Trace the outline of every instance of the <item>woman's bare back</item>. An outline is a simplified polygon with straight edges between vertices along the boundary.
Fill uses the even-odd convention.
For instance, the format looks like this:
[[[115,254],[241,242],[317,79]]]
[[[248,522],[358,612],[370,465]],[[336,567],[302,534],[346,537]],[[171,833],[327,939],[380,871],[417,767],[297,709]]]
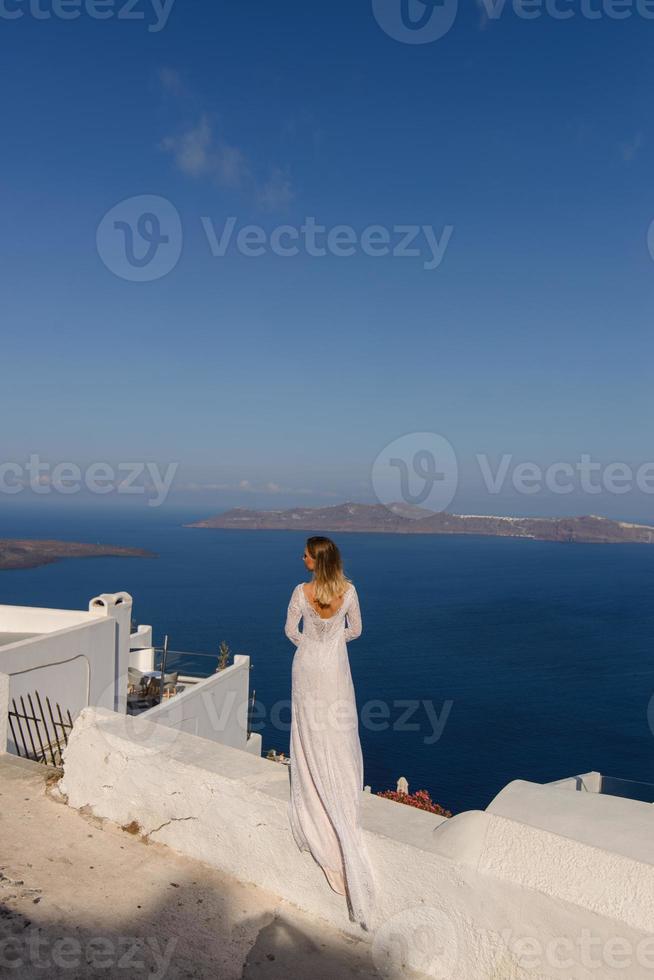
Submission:
[[[328,606],[321,606],[315,601],[314,594],[314,582],[304,583],[302,587],[305,595],[312,607],[321,618],[326,619],[330,618],[337,613],[343,604],[346,592],[336,599]]]

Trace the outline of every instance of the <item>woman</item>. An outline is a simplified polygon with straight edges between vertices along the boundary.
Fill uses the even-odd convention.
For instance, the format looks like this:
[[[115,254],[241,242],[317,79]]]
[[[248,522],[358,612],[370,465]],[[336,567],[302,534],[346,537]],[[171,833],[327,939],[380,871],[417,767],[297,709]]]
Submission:
[[[285,634],[297,647],[293,660],[290,758],[291,794],[288,810],[292,833],[300,850],[309,851],[322,869],[333,891],[346,897],[349,918],[367,931],[370,927],[374,890],[374,881],[361,830],[360,811],[363,782],[363,762],[358,730],[358,717],[346,643],[359,637],[362,630],[360,608],[355,587],[344,575],[340,553],[334,541],[316,535],[307,540],[303,558],[306,568],[313,573],[312,582],[297,584],[288,606]],[[297,629],[302,618],[303,632]]]

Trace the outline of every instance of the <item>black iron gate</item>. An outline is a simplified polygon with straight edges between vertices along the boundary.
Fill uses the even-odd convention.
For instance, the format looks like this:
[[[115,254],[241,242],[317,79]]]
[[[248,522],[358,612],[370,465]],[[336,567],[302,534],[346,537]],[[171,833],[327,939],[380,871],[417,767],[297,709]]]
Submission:
[[[24,695],[19,697],[20,709],[14,697],[8,714],[12,737],[18,755],[57,768],[61,767],[63,750],[68,742],[68,734],[73,726],[70,710],[66,710],[65,720],[60,705],[55,703],[54,711],[49,698],[45,696],[45,710],[39,692],[35,690],[33,699],[31,694],[26,695],[28,704],[26,707]]]

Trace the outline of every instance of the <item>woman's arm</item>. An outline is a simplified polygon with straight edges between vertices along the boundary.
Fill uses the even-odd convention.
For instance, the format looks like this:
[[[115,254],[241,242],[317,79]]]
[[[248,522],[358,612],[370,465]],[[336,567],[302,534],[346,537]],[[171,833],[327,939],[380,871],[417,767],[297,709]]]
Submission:
[[[288,607],[285,627],[284,631],[289,640],[293,642],[296,647],[299,645],[302,635],[298,628],[300,620],[302,617],[302,609],[300,601],[299,590],[302,586],[300,584],[293,592]]]
[[[353,594],[346,615],[348,624],[344,632],[346,642],[356,639],[361,635],[362,627],[361,613],[359,604],[358,595],[355,588],[353,586]]]

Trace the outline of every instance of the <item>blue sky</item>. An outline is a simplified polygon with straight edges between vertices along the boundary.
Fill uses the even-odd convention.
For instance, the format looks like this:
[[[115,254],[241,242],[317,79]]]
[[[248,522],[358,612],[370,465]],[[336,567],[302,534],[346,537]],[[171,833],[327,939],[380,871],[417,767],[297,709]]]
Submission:
[[[637,466],[654,458],[651,434],[654,266],[646,238],[654,215],[652,91],[654,20],[582,17],[521,19],[508,7],[491,22],[477,3],[462,5],[451,31],[433,43],[405,44],[386,34],[369,3],[175,2],[163,29],[153,30],[152,6],[139,0],[143,20],[37,17],[17,0],[5,0],[3,10],[21,10],[23,16],[0,23],[4,93],[2,172],[4,229],[1,252],[3,325],[3,461],[96,462],[153,461],[179,464],[170,500],[210,512],[234,505],[269,507],[375,500],[371,469],[382,448],[407,433],[439,432],[453,445],[459,462],[459,489],[450,509],[491,513],[602,513],[650,519],[654,497],[637,492],[586,499],[583,492],[517,498],[509,489],[491,499],[480,483],[476,455],[548,464],[582,457]],[[219,234],[229,216],[243,226],[300,228],[309,216],[327,228],[348,225],[358,237],[373,224],[389,230],[408,225],[453,230],[438,268],[426,269],[421,256],[312,255],[212,255],[205,229],[208,221]],[[165,275],[144,283],[125,279],[102,260],[96,237],[104,215],[121,202],[145,195],[165,198],[182,221],[178,263]],[[1,509],[26,497],[0,494]]]

